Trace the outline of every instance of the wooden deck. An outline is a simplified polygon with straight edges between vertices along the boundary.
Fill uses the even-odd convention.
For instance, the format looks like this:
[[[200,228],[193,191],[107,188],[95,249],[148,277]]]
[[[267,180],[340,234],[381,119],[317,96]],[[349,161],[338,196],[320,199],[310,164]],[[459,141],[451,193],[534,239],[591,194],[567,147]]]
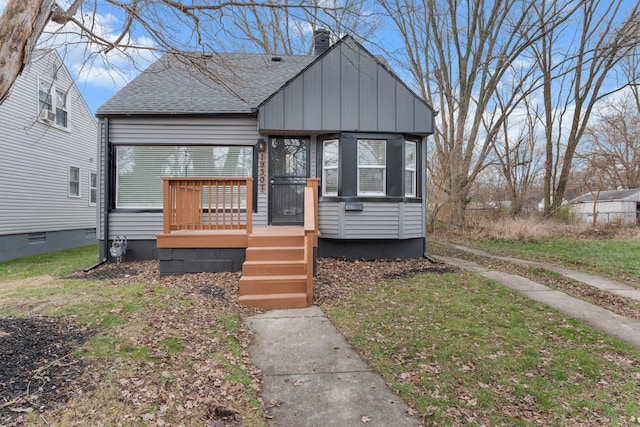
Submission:
[[[251,227],[251,201],[242,197],[251,193],[251,179],[239,180],[204,178],[176,179],[168,177],[165,181],[164,221],[164,232],[157,235],[157,249],[245,248],[245,259],[242,268],[239,303],[250,307],[273,308],[291,308],[306,307],[312,303],[313,293],[312,285],[314,253],[318,240],[318,179],[310,179],[305,190],[305,218],[303,226],[285,226]],[[215,189],[217,185],[231,189]],[[227,205],[219,206],[220,200]]]

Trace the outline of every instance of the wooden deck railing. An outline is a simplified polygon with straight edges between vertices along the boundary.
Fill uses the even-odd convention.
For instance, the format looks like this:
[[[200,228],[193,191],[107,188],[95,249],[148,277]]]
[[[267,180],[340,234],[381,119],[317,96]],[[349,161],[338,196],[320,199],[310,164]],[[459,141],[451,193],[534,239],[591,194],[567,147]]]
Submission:
[[[252,178],[163,178],[163,232],[168,234],[175,230],[245,230],[248,236],[252,231],[252,201],[253,197]]]
[[[307,287],[306,291],[307,299],[307,304],[311,305],[313,302],[313,280],[314,248],[318,246],[318,237],[319,233],[318,224],[318,188],[319,178],[311,178],[307,180],[307,186],[304,193],[304,225],[305,241],[304,258],[307,270]]]

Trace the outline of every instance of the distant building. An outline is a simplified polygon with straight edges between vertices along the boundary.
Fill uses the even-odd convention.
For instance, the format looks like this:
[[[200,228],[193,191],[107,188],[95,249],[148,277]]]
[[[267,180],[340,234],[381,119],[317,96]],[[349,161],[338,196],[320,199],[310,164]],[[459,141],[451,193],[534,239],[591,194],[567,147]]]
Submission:
[[[627,226],[635,226],[640,225],[640,189],[630,189],[626,190],[603,191],[599,193],[587,193],[570,201],[571,214],[576,220],[592,224],[594,221],[594,213],[596,223],[601,224]]]
[[[17,79],[9,96],[0,107],[0,261],[24,256],[95,243],[97,185],[97,124],[59,55],[54,51],[36,50],[32,61]]]

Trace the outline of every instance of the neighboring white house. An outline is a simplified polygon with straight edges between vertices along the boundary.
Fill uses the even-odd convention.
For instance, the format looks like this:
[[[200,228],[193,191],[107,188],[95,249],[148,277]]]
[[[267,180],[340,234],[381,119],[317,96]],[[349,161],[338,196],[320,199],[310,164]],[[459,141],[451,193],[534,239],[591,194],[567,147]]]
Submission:
[[[578,221],[586,222],[592,224],[594,221],[594,203],[595,207],[596,223],[626,226],[635,226],[640,225],[640,189],[629,189],[627,190],[603,191],[599,193],[587,193],[570,201],[571,214]]]
[[[36,50],[31,64],[27,65],[16,81],[9,96],[0,107],[0,261],[28,255],[92,244],[96,242],[97,123],[56,51]]]

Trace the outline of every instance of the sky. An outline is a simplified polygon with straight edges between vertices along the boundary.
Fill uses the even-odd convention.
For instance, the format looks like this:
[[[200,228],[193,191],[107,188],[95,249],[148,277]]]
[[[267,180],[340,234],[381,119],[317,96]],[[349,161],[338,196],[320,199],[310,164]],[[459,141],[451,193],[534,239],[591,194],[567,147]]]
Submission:
[[[154,61],[159,54],[153,52],[154,42],[145,36],[135,36],[140,31],[134,31],[132,43],[145,48],[134,52],[121,52],[114,50],[105,55],[98,53],[95,47],[89,45],[77,35],[77,31],[60,31],[56,24],[51,23],[39,41],[41,47],[57,47],[67,67],[72,74],[78,87],[91,111],[93,113],[128,82]],[[124,23],[124,18],[118,9],[98,0],[94,2],[87,2],[88,5],[99,4],[99,14],[95,15],[90,11],[79,11],[76,16],[93,26],[94,32],[98,33],[106,40],[116,40]],[[174,17],[162,16],[163,32],[174,38],[177,44],[182,42],[191,35],[179,33],[185,26]],[[391,37],[385,37],[385,27],[376,29],[376,36],[388,43]],[[70,5],[70,0],[57,0],[63,9]],[[0,12],[3,10],[8,0],[0,0]],[[208,39],[217,40],[218,34],[212,34]],[[238,36],[238,43],[242,42]]]

